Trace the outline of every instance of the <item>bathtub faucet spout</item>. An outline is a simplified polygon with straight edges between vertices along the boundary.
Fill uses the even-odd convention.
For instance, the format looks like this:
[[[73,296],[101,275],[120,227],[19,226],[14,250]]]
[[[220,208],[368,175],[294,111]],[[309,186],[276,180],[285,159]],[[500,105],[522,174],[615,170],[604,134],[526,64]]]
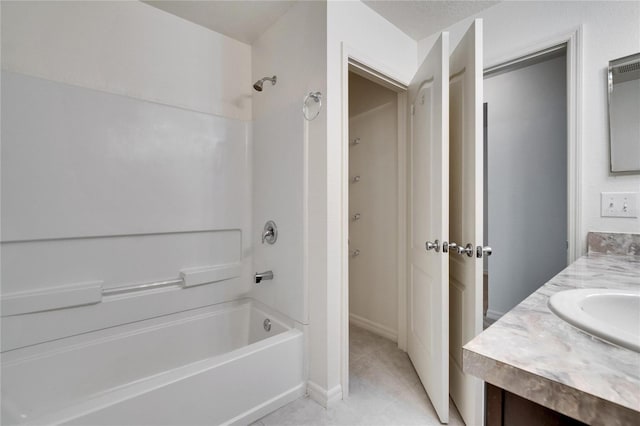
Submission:
[[[255,283],[258,284],[263,280],[272,280],[274,276],[273,272],[271,271],[266,271],[264,272],[255,274]]]

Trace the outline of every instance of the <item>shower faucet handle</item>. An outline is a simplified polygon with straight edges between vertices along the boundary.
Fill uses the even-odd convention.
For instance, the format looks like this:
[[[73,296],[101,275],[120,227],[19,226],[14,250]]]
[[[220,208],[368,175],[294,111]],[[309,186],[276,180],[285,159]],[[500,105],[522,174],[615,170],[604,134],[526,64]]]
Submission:
[[[265,223],[263,230],[262,237],[262,245],[266,242],[269,244],[274,244],[277,240],[278,234],[277,227],[274,221],[270,220]]]
[[[274,233],[273,229],[268,229],[264,231],[262,237],[262,243],[264,244],[267,239],[273,237]]]

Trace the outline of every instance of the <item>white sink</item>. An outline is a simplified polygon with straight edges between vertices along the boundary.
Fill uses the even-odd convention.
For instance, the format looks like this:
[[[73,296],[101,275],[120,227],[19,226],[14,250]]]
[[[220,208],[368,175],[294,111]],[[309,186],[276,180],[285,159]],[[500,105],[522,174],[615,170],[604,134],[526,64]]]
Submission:
[[[594,336],[623,347],[640,352],[640,291],[603,289],[576,289],[558,292],[550,297],[548,305],[552,312],[570,324]]]

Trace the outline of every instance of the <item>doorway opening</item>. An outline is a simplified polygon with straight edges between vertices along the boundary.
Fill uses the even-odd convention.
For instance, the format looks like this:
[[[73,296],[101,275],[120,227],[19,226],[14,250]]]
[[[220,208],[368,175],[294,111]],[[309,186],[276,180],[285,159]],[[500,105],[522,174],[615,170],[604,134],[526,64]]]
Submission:
[[[399,261],[397,251],[399,209],[397,201],[398,169],[397,149],[398,141],[398,101],[396,93],[369,80],[350,72],[349,77],[349,309],[350,323],[393,341],[398,342],[398,281],[397,274]]]
[[[567,266],[569,242],[568,170],[567,47],[565,43],[487,70],[484,74],[484,226],[485,244],[489,243],[494,250],[494,255],[484,258],[483,272],[484,292],[483,308],[485,328],[510,310],[547,281]]]
[[[487,242],[494,246],[490,235],[483,240],[483,211],[479,207],[482,202],[482,99],[477,95],[482,93],[483,70],[473,64],[480,63],[482,22],[476,19],[450,55],[448,33],[442,33],[406,87],[391,73],[379,72],[367,64],[375,63],[343,45],[342,103],[341,226],[341,387],[345,399],[349,394],[349,336],[349,278],[350,256],[357,247],[349,240],[352,221],[349,197],[352,185],[349,164],[353,140],[349,136],[349,71],[353,72],[395,92],[398,98],[398,178],[397,207],[406,210],[398,214],[398,317],[398,348],[408,352],[440,420],[447,422],[451,406],[449,397],[457,390],[453,399],[468,423],[475,424],[482,418],[484,393],[480,381],[460,374],[452,380],[450,358],[460,368],[461,347],[482,329],[482,256],[477,253],[490,251],[481,244]],[[551,53],[549,46],[565,45],[565,92],[566,155],[565,194],[566,209],[565,262],[572,261],[581,250],[579,206],[580,202],[580,83],[581,33],[580,28],[528,51]],[[462,264],[465,259],[474,273],[457,274],[462,279],[469,278],[468,288],[472,289],[464,307],[449,293],[450,288],[460,293],[468,286],[448,286],[457,275],[450,270],[450,264]],[[489,100],[487,107],[488,161],[491,161],[491,139],[494,129],[490,119],[492,104]],[[451,316],[444,313],[444,309],[465,314],[454,318],[467,320],[450,325]],[[522,56],[484,71],[496,71],[523,60]],[[502,251],[517,251],[529,242],[515,241]],[[465,226],[467,237],[456,230],[457,225]],[[457,197],[452,208],[448,195]],[[491,288],[489,288],[488,308],[490,309]],[[417,346],[427,349],[416,353]],[[539,172],[547,177],[544,167]],[[524,190],[515,194],[522,198]],[[460,159],[465,152],[469,158]],[[448,255],[455,248],[455,256]],[[527,58],[541,55],[532,53]]]
[[[383,86],[360,74],[348,72],[348,81],[348,220],[349,380],[349,395],[355,403],[365,398],[376,403],[369,403],[369,411],[396,412],[394,421],[399,422],[421,419],[426,423],[437,422],[438,417],[401,340],[402,328],[406,328],[406,313],[401,304],[406,301],[406,293],[401,291],[402,270],[406,269],[406,261],[400,249],[406,242],[406,230],[403,224],[406,208],[399,189],[406,177],[402,147],[405,142],[399,131],[407,119],[402,114],[402,105],[406,100],[403,93]],[[462,421],[452,404],[453,422]]]

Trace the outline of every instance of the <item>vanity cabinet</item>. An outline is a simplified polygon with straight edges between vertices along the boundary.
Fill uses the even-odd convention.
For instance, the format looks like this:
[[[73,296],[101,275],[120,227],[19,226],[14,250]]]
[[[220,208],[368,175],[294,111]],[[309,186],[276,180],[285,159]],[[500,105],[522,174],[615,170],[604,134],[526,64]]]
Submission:
[[[619,345],[612,344],[581,331],[551,311],[549,303],[556,296],[577,290],[591,293],[608,289],[616,294],[639,291],[640,285],[640,261],[636,248],[640,246],[640,234],[623,234],[588,233],[588,254],[578,259],[465,345],[462,350],[464,371],[486,382],[486,415],[485,422],[488,426],[501,425],[577,425],[640,426],[640,358],[637,352]]]
[[[519,396],[493,385],[486,383],[486,399],[485,426],[581,426],[586,424]]]

